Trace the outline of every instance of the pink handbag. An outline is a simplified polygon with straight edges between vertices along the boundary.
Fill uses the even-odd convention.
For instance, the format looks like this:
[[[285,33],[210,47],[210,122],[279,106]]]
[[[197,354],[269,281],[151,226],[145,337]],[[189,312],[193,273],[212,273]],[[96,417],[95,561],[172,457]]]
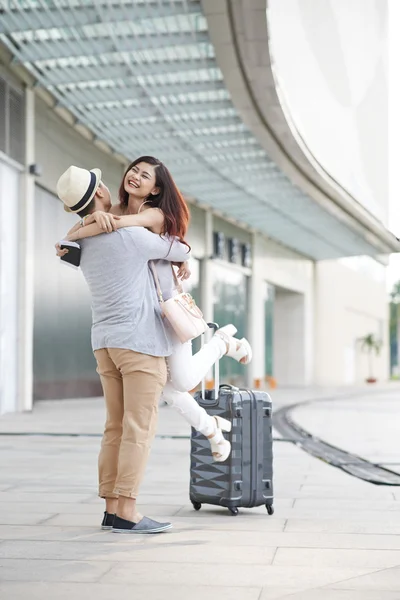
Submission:
[[[197,337],[204,333],[209,328],[203,317],[203,313],[199,308],[190,294],[183,291],[182,285],[178,280],[173,266],[171,265],[175,286],[178,294],[168,300],[164,301],[156,269],[154,264],[151,260],[149,264],[152,271],[156,287],[162,313],[168,320],[180,341],[184,343]]]

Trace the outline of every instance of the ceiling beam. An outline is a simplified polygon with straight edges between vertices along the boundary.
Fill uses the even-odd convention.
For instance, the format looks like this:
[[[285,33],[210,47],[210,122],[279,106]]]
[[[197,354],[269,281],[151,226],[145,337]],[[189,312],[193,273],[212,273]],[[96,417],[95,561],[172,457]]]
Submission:
[[[153,50],[189,46],[209,42],[207,33],[183,32],[185,33],[166,34],[135,35],[122,37],[118,36],[114,39],[107,36],[100,38],[73,38],[66,40],[19,42],[12,40],[14,44],[20,51],[20,57],[14,62],[37,62],[63,58],[80,57],[88,57],[115,54],[121,52],[134,53],[149,50]]]
[[[0,33],[12,33],[54,28],[61,29],[69,27],[81,28],[88,25],[97,25],[101,23],[112,24],[131,21],[136,24],[156,18],[176,16],[201,13],[200,0],[179,1],[163,3],[157,1],[135,4],[131,2],[122,6],[120,2],[115,2],[112,6],[106,2],[100,0],[89,5],[85,2],[84,6],[66,7],[6,8],[2,10],[0,25]]]
[[[57,68],[49,68],[38,66],[35,68],[39,69],[48,82],[53,85],[65,85],[74,84],[82,82],[91,82],[95,81],[123,79],[128,81],[132,79],[132,72],[135,68],[136,64],[133,58],[131,65],[122,63],[105,65],[98,62],[93,66],[76,66]],[[181,72],[194,71],[201,69],[218,69],[214,59],[208,58],[194,59],[183,60],[169,60],[153,62],[144,61],[139,64],[141,71],[140,75],[164,75],[166,78],[170,72],[172,74]],[[100,71],[101,77],[98,76]]]
[[[196,120],[196,115],[201,114],[205,120],[208,114],[217,111],[231,109],[232,105],[228,100],[217,102],[189,103],[183,104],[174,104],[158,106],[152,105],[142,106],[118,107],[97,109],[94,107],[87,111],[82,110],[82,121],[86,118],[94,125],[101,128],[104,123],[115,124],[126,119],[141,118],[145,118],[153,116],[174,115],[181,117],[185,114],[192,115]]]
[[[70,106],[74,106],[96,102],[102,103],[115,100],[122,101],[132,99],[144,99],[149,94],[154,97],[169,96],[174,96],[219,90],[226,90],[223,81],[215,81],[185,84],[171,84],[146,86],[144,91],[143,87],[136,80],[128,85],[118,85],[111,87],[98,87],[82,89],[77,89],[69,91],[59,90],[65,101]]]

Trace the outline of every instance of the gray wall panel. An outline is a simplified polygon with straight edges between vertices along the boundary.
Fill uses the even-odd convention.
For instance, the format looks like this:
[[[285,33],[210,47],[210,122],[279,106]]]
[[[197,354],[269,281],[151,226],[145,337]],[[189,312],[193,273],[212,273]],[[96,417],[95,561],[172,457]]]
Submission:
[[[36,192],[34,265],[35,269],[34,355],[34,399],[49,398],[61,398],[98,395],[101,391],[90,343],[91,314],[89,293],[81,272],[62,265],[55,254],[54,245],[76,221],[76,217],[66,214],[59,200],[38,186]]]

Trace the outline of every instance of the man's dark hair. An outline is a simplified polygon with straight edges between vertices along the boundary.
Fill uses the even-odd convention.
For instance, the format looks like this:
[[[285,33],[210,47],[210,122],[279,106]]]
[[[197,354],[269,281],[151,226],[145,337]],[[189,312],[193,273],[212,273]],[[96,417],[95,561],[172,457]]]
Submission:
[[[95,207],[95,197],[93,197],[93,198],[86,207],[76,213],[78,215],[82,218],[90,214],[94,211]]]

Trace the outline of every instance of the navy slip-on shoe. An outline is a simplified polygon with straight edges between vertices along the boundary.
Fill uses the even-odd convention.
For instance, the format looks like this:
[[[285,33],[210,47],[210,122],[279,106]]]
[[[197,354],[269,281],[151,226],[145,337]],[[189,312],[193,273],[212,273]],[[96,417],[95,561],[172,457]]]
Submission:
[[[160,533],[172,528],[172,523],[161,523],[153,520],[147,517],[143,517],[138,523],[123,519],[115,515],[114,523],[112,529],[113,532],[118,533],[141,534],[151,534]]]
[[[105,511],[104,514],[103,520],[101,524],[101,529],[104,530],[112,530],[115,517],[115,514],[110,514]]]

